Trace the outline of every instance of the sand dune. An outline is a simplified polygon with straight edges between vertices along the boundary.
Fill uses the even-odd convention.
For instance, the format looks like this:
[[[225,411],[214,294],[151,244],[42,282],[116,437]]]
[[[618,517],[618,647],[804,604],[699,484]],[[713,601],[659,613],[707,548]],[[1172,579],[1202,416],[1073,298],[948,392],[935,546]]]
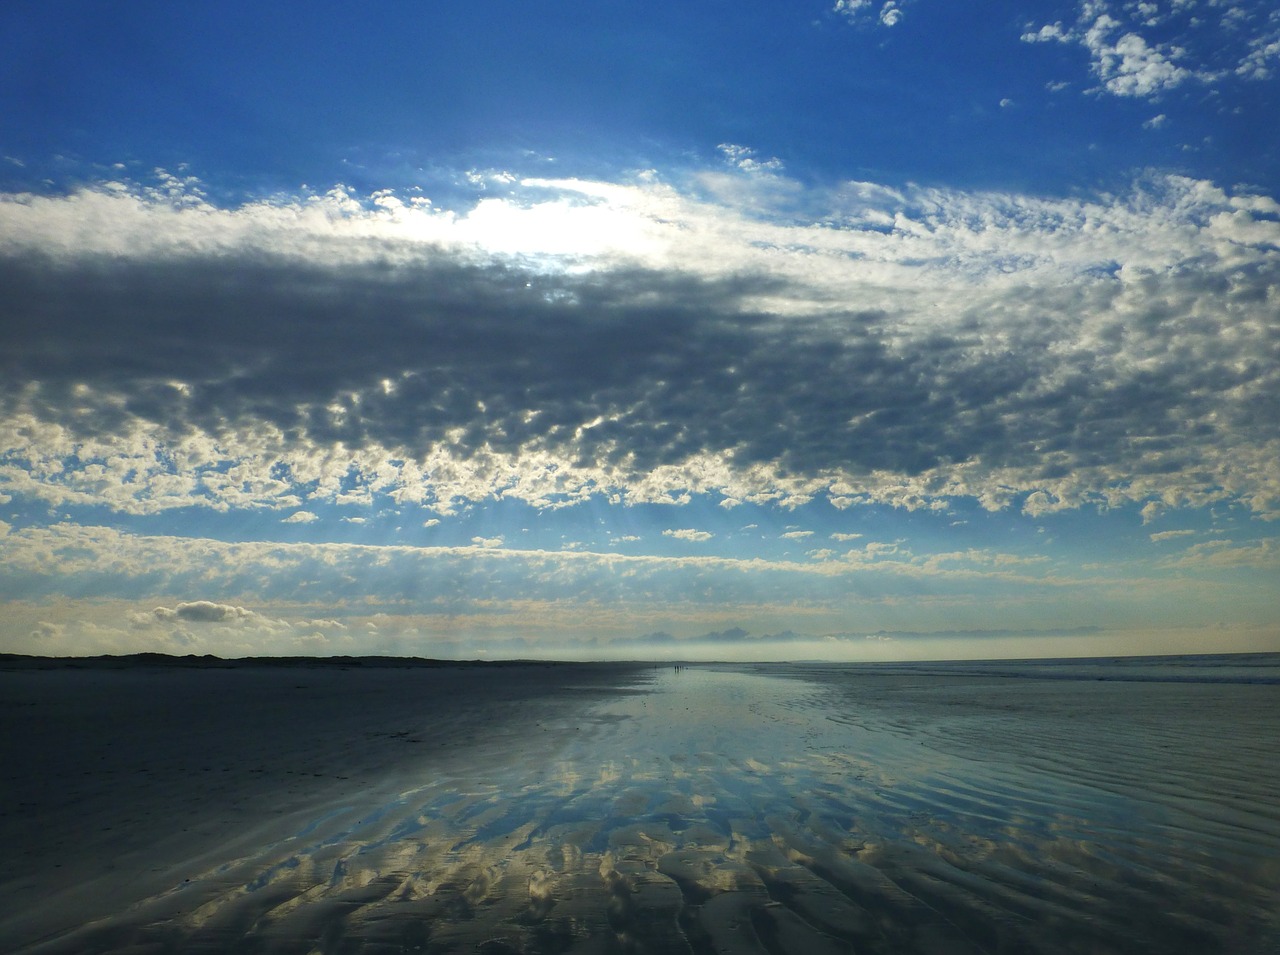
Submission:
[[[158,692],[159,671],[85,674],[66,683],[66,675],[2,673],[11,711],[57,755],[42,771],[16,772],[21,805],[0,819],[13,862],[0,891],[0,927],[22,952],[841,952],[1274,952],[1280,942],[1274,899],[1280,896],[1280,772],[1273,755],[1280,736],[1280,672],[1273,657],[1239,672],[1194,663],[917,667],[565,667],[419,671],[257,670],[187,674]],[[124,710],[111,724],[91,717]]]

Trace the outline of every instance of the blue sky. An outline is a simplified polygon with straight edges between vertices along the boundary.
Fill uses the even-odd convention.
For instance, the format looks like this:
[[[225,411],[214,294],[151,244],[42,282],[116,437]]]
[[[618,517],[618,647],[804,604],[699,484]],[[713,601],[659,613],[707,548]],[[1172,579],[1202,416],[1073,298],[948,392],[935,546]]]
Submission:
[[[0,650],[33,653],[391,653],[451,657],[628,657],[888,659],[1280,650],[1280,123],[1280,16],[1270,4],[1220,2],[987,4],[823,1],[808,3],[333,5],[11,3],[0,14],[0,596]]]

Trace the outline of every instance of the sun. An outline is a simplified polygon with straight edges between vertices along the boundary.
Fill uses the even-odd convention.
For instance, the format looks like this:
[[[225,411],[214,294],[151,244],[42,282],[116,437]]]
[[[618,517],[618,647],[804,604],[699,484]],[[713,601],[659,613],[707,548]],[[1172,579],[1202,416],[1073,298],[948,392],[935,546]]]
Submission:
[[[644,192],[632,187],[592,183],[579,180],[546,180],[524,179],[510,196],[481,199],[472,210],[455,220],[457,238],[492,253],[570,267],[620,260],[637,261],[651,258],[660,250],[659,225],[646,211]]]

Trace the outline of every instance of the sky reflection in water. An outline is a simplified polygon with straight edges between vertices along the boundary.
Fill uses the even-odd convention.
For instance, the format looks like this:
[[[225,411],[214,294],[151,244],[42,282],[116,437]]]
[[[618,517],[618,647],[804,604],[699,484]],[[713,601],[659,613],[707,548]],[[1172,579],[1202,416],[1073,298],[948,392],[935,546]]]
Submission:
[[[1271,905],[1280,886],[1280,821],[1269,802],[1279,780],[1270,755],[1280,717],[1278,686],[1105,682],[822,668],[656,670],[648,692],[619,696],[558,727],[530,726],[530,732],[561,731],[569,741],[551,763],[516,742],[462,775],[431,780],[355,823],[322,824],[252,858],[228,864],[96,931],[101,948],[151,941],[211,952],[252,942],[266,951],[287,951],[304,942],[323,952],[636,950],[641,951],[861,951],[880,952],[1089,951],[1093,952],[1262,951],[1279,937]]]

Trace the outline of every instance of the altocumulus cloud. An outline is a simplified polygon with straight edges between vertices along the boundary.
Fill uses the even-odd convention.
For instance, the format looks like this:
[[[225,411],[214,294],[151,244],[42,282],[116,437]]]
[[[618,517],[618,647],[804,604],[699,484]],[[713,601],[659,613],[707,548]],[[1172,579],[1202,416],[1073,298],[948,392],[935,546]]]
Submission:
[[[824,494],[839,506],[880,501],[914,508],[965,495],[993,509],[1026,500],[1037,513],[1095,503],[1157,500],[1169,506],[1235,498],[1262,515],[1280,512],[1280,342],[1274,333],[1280,283],[1280,208],[1271,197],[1228,193],[1205,182],[1163,176],[1137,181],[1127,195],[1090,200],[890,188],[854,181],[823,190],[788,181],[775,165],[734,163],[669,181],[647,172],[617,183],[490,176],[486,198],[463,209],[347,190],[226,207],[210,202],[195,182],[105,183],[59,196],[0,196],[0,289],[8,316],[0,332],[0,489],[59,506],[85,503],[140,515],[172,508],[277,509],[299,523],[319,505],[387,499],[451,512],[459,503],[498,495],[549,507],[606,495],[616,502],[672,501],[694,492],[790,506]]]

